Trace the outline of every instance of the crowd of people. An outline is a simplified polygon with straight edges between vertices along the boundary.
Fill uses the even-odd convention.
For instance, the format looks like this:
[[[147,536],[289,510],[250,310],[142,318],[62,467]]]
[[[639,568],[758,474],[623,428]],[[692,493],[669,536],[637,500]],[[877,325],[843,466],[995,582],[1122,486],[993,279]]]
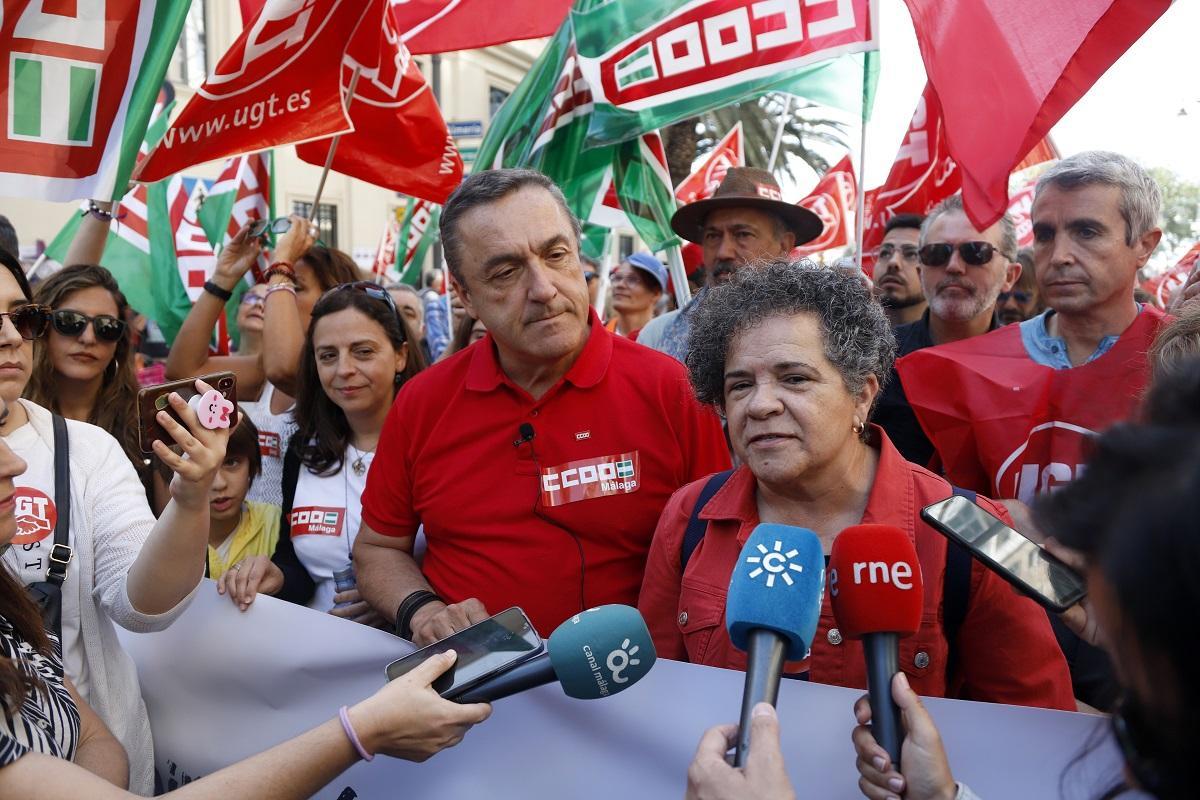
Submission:
[[[440,221],[449,285],[433,274],[421,289],[365,281],[348,255],[316,243],[309,221],[294,216],[269,252],[248,223],[227,245],[164,359],[169,380],[232,372],[243,419],[232,429],[208,429],[178,393],[152,417],[172,440],[143,449],[132,310],[101,259],[106,226],[89,217],[64,268],[32,287],[17,259],[0,245],[0,785],[5,796],[114,797],[154,790],[152,739],[135,669],[113,626],[146,633],[172,625],[207,578],[243,612],[263,593],[427,645],[516,604],[543,635],[582,610],[612,602],[640,608],[660,657],[743,670],[747,662],[725,631],[726,590],[742,544],[759,522],[811,529],[829,554],[840,531],[863,522],[898,526],[915,544],[926,588],[919,632],[903,640],[893,694],[909,734],[897,764],[872,739],[866,700],[853,708],[860,785],[867,798],[968,798],[917,695],[1109,713],[1130,780],[1159,798],[1189,797],[1183,721],[1198,705],[1186,677],[1192,649],[1188,608],[1199,605],[1186,567],[1200,555],[1192,529],[1200,487],[1200,271],[1165,310],[1135,297],[1138,275],[1159,243],[1160,191],[1140,165],[1113,153],[1089,152],[1059,161],[1040,178],[1032,212],[1034,247],[1019,253],[1011,218],[978,231],[955,196],[926,214],[893,217],[876,254],[873,279],[791,256],[822,231],[817,215],[784,201],[770,172],[732,167],[713,196],[679,208],[671,226],[702,253],[695,298],[674,310],[667,268],[651,253],[631,253],[609,272],[611,311],[597,295],[604,271],[580,258],[580,227],[557,186],[538,172],[499,169],[470,175],[447,201]],[[247,796],[269,770],[279,797],[306,797],[356,760],[382,753],[419,761],[459,741],[489,708],[445,702],[429,686],[454,660],[439,657],[307,734],[180,789],[195,796]],[[920,509],[961,491],[1086,574],[1091,598],[1061,615],[1048,613],[925,524]],[[752,757],[743,770],[725,762],[735,729],[709,730],[687,777],[689,798],[793,798],[772,708],[754,714]],[[861,643],[840,635],[827,594],[809,656],[785,666],[785,675],[860,689],[867,686]],[[265,279],[240,295],[236,353],[211,356],[209,336],[247,275],[265,259]],[[60,618],[42,612],[26,587],[61,588]],[[1060,431],[1085,432],[1086,449]]]

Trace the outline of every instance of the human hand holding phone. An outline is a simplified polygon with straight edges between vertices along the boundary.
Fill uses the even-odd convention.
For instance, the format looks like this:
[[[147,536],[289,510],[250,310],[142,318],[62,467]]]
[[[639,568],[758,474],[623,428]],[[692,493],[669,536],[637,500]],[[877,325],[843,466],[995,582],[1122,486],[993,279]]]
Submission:
[[[225,459],[227,445],[233,426],[211,429],[202,425],[196,413],[177,392],[171,392],[167,398],[168,405],[185,424],[181,424],[164,409],[156,412],[155,421],[181,450],[183,454],[177,454],[161,438],[152,441],[153,453],[175,473],[169,486],[172,500],[181,507],[193,511],[208,508],[210,487],[217,471]],[[203,394],[215,390],[202,380],[196,379],[194,384],[198,393]]]

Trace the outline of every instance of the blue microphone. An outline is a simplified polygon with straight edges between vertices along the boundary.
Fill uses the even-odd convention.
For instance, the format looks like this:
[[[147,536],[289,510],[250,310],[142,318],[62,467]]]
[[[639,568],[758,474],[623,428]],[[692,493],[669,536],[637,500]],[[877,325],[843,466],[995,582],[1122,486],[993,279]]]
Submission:
[[[805,659],[817,628],[824,594],[825,559],[818,535],[807,529],[779,524],[758,524],[751,533],[732,572],[726,607],[727,628],[733,645],[748,654],[748,660],[734,766],[744,766],[748,753],[752,708],[760,702],[776,703],[784,661]]]

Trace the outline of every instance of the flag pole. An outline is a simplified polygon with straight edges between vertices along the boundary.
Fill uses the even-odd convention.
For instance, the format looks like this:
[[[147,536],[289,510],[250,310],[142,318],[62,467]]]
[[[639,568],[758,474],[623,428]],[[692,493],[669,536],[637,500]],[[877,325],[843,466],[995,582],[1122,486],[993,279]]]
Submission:
[[[342,134],[333,137],[320,178],[308,220],[310,224],[315,220],[325,184]],[[345,108],[347,113],[353,100],[355,88],[360,74],[360,67],[356,66],[349,83]]]
[[[781,146],[782,137],[789,113],[790,115],[793,96],[788,93],[784,108],[781,114],[773,142],[772,148],[767,169],[769,172],[773,172]]]
[[[687,280],[686,269],[682,260],[681,247],[678,243],[666,249],[668,269],[672,279],[676,301],[677,309],[683,309],[692,299],[690,286]]]
[[[865,274],[863,267],[863,252],[865,225],[865,189],[866,167],[865,158],[867,142],[867,123],[869,115],[868,101],[869,89],[869,75],[873,51],[868,51],[863,58],[862,101],[860,119],[860,139],[859,172],[856,190],[856,261],[859,272]]]

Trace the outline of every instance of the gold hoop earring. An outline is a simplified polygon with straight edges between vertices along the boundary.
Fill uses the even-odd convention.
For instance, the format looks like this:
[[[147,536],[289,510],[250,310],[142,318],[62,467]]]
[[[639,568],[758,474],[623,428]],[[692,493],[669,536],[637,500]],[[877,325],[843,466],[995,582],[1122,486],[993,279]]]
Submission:
[[[860,421],[856,420],[852,426],[852,430],[857,436],[862,436],[865,430],[865,423]]]

